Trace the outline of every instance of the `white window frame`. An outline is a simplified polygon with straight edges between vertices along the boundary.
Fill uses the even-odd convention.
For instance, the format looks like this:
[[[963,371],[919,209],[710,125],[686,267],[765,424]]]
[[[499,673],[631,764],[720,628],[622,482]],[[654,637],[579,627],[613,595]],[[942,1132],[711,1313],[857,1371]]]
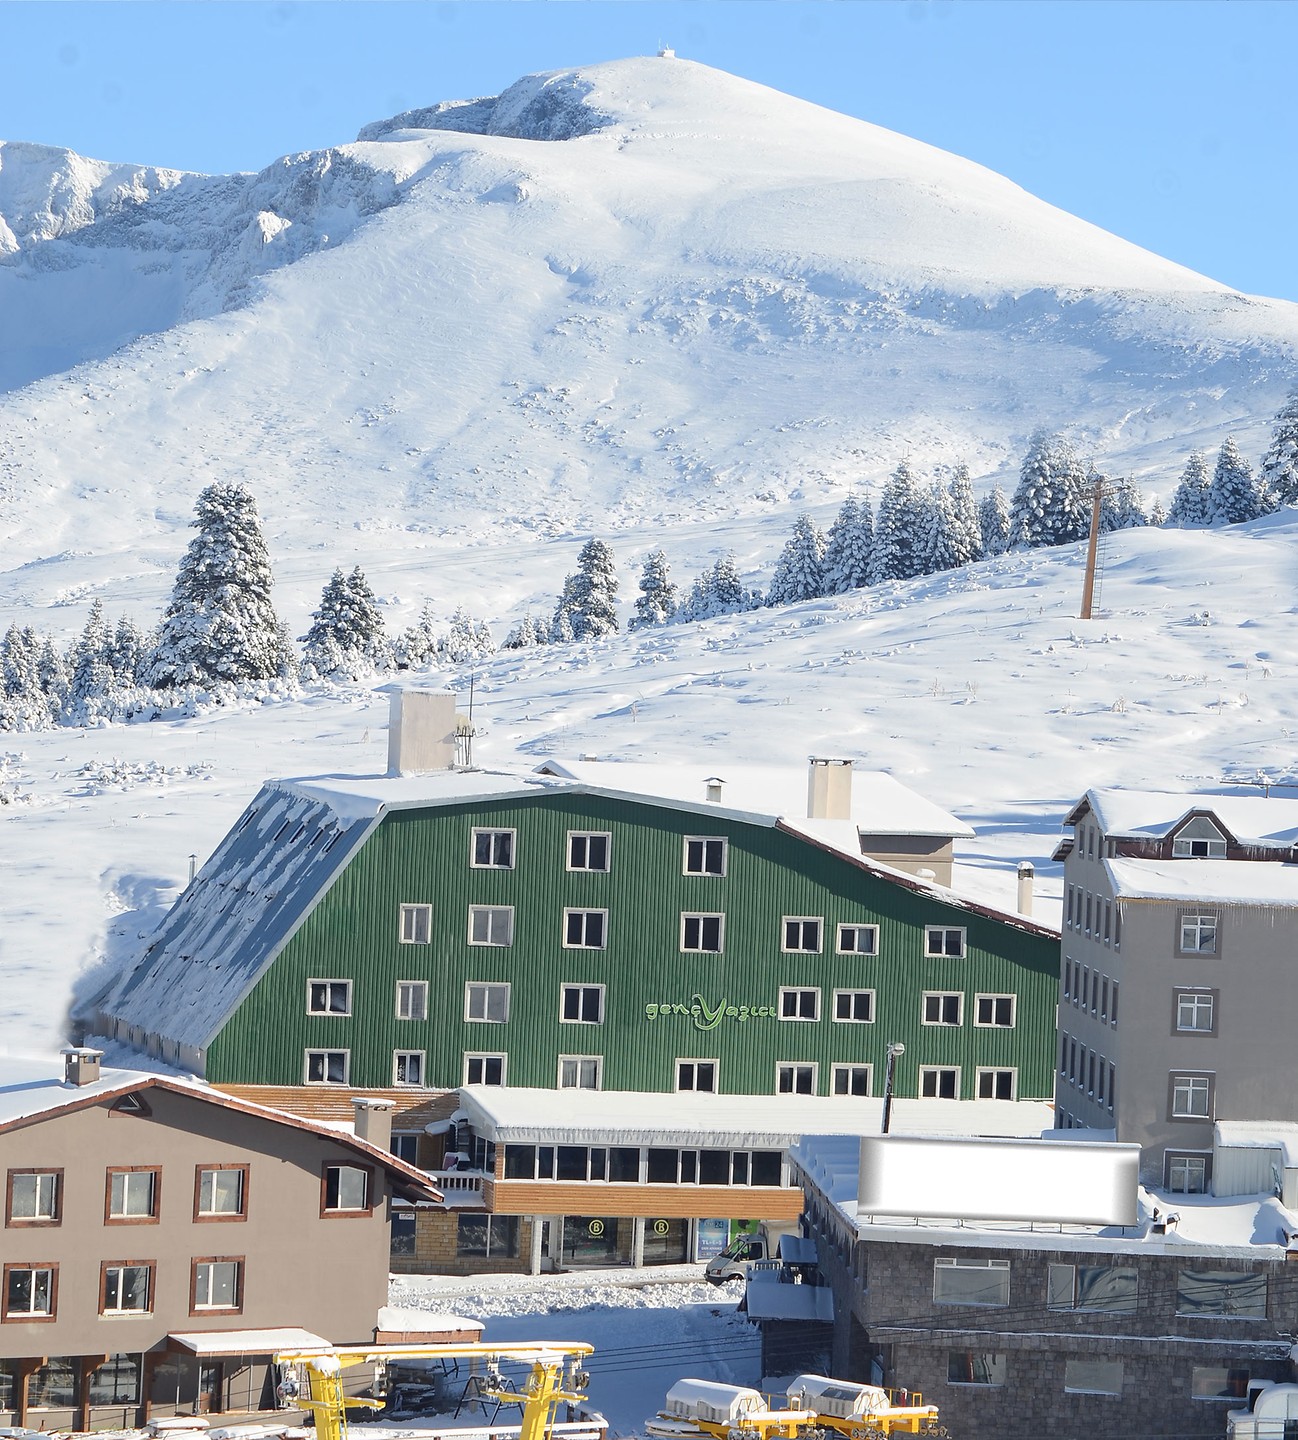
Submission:
[[[977,1066],[975,1073],[975,1099],[989,1098],[993,1099],[1000,1098],[994,1095],[986,1097],[982,1096],[981,1092],[982,1080],[984,1076],[996,1076],[1007,1073],[1011,1076],[1011,1089],[1010,1100],[1017,1100],[1018,1068],[1014,1066]]]
[[[1212,1156],[1211,1152],[1201,1152],[1177,1150],[1170,1147],[1165,1152],[1166,1189],[1173,1194],[1209,1194],[1210,1163]],[[1189,1171],[1193,1168],[1199,1172],[1200,1185],[1198,1189],[1177,1188],[1173,1181],[1173,1171],[1181,1168],[1184,1178],[1188,1179]]]
[[[1172,1073],[1170,1078],[1171,1100],[1171,1118],[1209,1121],[1213,1118],[1215,1074],[1203,1072]],[[1203,1111],[1185,1108],[1185,1099],[1202,1094],[1204,1105]]]
[[[468,944],[476,947],[499,948],[507,948],[513,945],[514,933],[514,906],[480,905],[469,905],[468,916]],[[487,926],[488,938],[474,939],[475,919],[478,915],[488,916]],[[507,938],[503,939],[490,938],[495,931],[496,919],[499,915],[506,917]]]
[[[1010,1305],[1011,1261],[997,1258],[980,1259],[968,1256],[943,1256],[934,1258],[933,1271],[933,1305],[993,1309],[1006,1308]],[[978,1300],[939,1298],[938,1276],[944,1272],[956,1272],[961,1271],[1003,1278],[1004,1299],[988,1300]]]
[[[399,944],[424,945],[431,943],[432,916],[432,904],[419,902],[400,903],[399,910]]]
[[[781,952],[788,954],[821,954],[823,950],[824,934],[824,918],[820,916],[786,915],[781,918]],[[790,926],[799,926],[799,938],[805,936],[806,927],[814,926],[815,947],[800,944],[790,946],[788,930]]]
[[[783,1061],[776,1064],[775,1081],[775,1094],[802,1094],[817,1095],[819,1083],[819,1062],[809,1061]],[[781,1078],[784,1071],[789,1071],[796,1080],[799,1071],[810,1071],[810,1089],[804,1090],[797,1088],[785,1089],[781,1088]]]
[[[873,1077],[874,1067],[872,1063],[857,1063],[839,1062],[831,1065],[830,1095],[837,1096],[859,1098],[856,1091],[850,1088],[850,1076],[864,1071],[866,1081],[865,1098],[873,1095]],[[841,1074],[849,1075],[849,1088],[845,1090],[838,1090],[838,1078]]]
[[[508,1055],[500,1052],[482,1052],[470,1051],[463,1053],[462,1076],[464,1086],[474,1084],[489,1088],[500,1088],[507,1084]],[[480,1061],[484,1068],[488,1062],[499,1060],[501,1079],[494,1083],[486,1080],[470,1081],[469,1076],[470,1063]]]
[[[577,873],[609,873],[611,869],[612,832],[604,831],[568,831],[566,838],[565,863],[567,871]],[[605,866],[595,867],[589,864],[575,865],[573,861],[573,842],[580,839],[586,842],[586,857],[589,861],[589,840],[602,838],[605,842]]]
[[[304,1051],[304,1083],[311,1085],[349,1085],[350,1063],[350,1050],[330,1047],[319,1048],[309,1047]],[[341,1080],[331,1080],[326,1077],[329,1067],[327,1056],[343,1056],[343,1075]],[[311,1060],[313,1056],[326,1057],[324,1061],[325,1078],[314,1080],[310,1078]]]
[[[508,1023],[512,999],[511,983],[506,981],[466,981],[464,995],[464,1018],[466,1023],[483,1024],[503,1024]],[[485,1003],[489,991],[504,991],[504,1016],[497,1020],[484,1015],[480,1017],[472,1014],[472,1000],[475,992],[481,992]],[[483,1010],[491,1009],[489,1005],[484,1003]]]
[[[411,1050],[399,1049],[393,1051],[392,1082],[394,1087],[426,1088],[427,1058],[425,1050]],[[416,1060],[419,1075],[417,1080],[398,1078],[402,1062],[406,1061],[407,1071],[411,1059]]]
[[[394,1016],[400,1021],[416,1023],[427,1021],[428,1016],[428,982],[419,980],[398,980],[395,985],[394,1000]],[[409,991],[409,998],[419,997],[418,1013],[403,1013],[403,991]],[[407,1011],[413,1011],[414,1006],[407,1006]]]
[[[310,1016],[318,1018],[350,1018],[353,1013],[354,986],[352,979],[336,977],[313,977],[306,980],[306,1013]],[[318,1009],[312,1008],[312,991],[314,986],[327,986],[330,992],[328,999],[332,999],[332,988],[340,986],[344,988],[346,1008],[341,1010],[330,1008]]]
[[[561,1054],[557,1057],[556,1088],[562,1090],[576,1090],[597,1091],[602,1089],[604,1056],[600,1055],[578,1054]],[[566,1086],[563,1081],[564,1064],[576,1066],[593,1066],[595,1083],[591,1085],[574,1084]]]
[[[1220,916],[1215,912],[1205,911],[1181,912],[1178,918],[1178,950],[1180,954],[1217,956],[1219,947],[1220,931]],[[1193,936],[1193,944],[1186,945],[1188,936]],[[1211,945],[1205,945],[1204,940],[1211,935]]]
[[[921,998],[921,1023],[925,1026],[940,1028],[961,1028],[964,1023],[964,993],[948,991],[923,991]],[[953,998],[957,1001],[957,1018],[954,1022],[943,1019],[928,1019],[928,1001],[933,1000],[945,1001]]]
[[[917,1088],[919,1098],[948,1098],[959,1100],[962,1092],[962,1075],[960,1066],[946,1065],[921,1065],[919,1069]],[[936,1092],[930,1096],[925,1094],[924,1085],[925,1077],[930,1074],[938,1077],[946,1073],[953,1073],[955,1077],[955,1094],[951,1097],[945,1097]]]
[[[874,988],[841,988],[833,990],[833,1007],[831,1019],[836,1023],[849,1024],[874,1024],[877,1012],[876,993]],[[864,1020],[853,1014],[844,1016],[839,1013],[841,997],[868,996],[869,1015]]]
[[[154,1289],[153,1265],[146,1263],[119,1262],[105,1265],[100,1314],[116,1316],[143,1316],[153,1313]],[[144,1297],[146,1303],[142,1306],[126,1306],[122,1305],[122,1273],[128,1270],[142,1270],[145,1274]],[[117,1291],[116,1304],[109,1304],[110,1277],[117,1276],[116,1287]]]
[[[563,910],[562,948],[569,949],[603,950],[607,947],[609,910],[579,907],[568,907]],[[576,916],[583,916],[582,931],[584,937],[587,929],[587,917],[600,916],[600,940],[598,944],[590,944],[583,938],[580,942],[574,942],[569,937],[570,918]]]
[[[674,1063],[675,1091],[679,1093],[691,1093],[710,1094],[719,1093],[719,1058],[677,1057]],[[712,1086],[705,1088],[699,1087],[697,1083],[699,1066],[712,1066]],[[688,1086],[681,1086],[681,1071],[683,1066],[693,1066],[692,1077],[695,1083]]]
[[[967,942],[967,931],[966,927],[952,926],[930,925],[925,927],[925,935],[924,952],[925,958],[967,958],[968,951]],[[945,947],[945,940],[942,949],[936,951],[932,949],[931,937],[937,934],[945,936],[955,934],[959,936],[959,948],[957,952],[949,952]]]
[[[1017,1028],[1017,995],[1013,993],[993,992],[979,992],[974,995],[974,1027],[1005,1030]],[[995,1010],[995,1002],[1008,1001],[1010,1009],[1010,1018],[1007,1024],[1000,1024],[996,1019],[984,1021],[979,1018],[979,1006],[982,1001],[991,1001]]]
[[[878,956],[879,925],[875,924],[844,922],[836,926],[836,954],[856,954],[874,956]],[[864,949],[858,945],[848,946],[844,944],[844,936],[849,932],[868,935],[870,948]]]
[[[206,1218],[220,1217],[225,1218],[242,1217],[246,1215],[246,1202],[248,1167],[240,1165],[199,1165],[198,1170],[198,1194],[196,1202],[196,1215]],[[224,1195],[214,1178],[204,1186],[205,1177],[234,1174],[238,1177],[236,1188],[237,1207],[233,1209],[222,1208],[218,1202]],[[206,1207],[202,1201],[205,1187],[209,1193]]]
[[[1216,995],[1210,990],[1195,990],[1177,987],[1176,993],[1177,1009],[1176,1030],[1178,1034],[1213,1034],[1215,1029]],[[1196,1021],[1206,1011],[1208,1022],[1206,1026],[1195,1024],[1186,1025],[1182,1022],[1188,1008]]]
[[[10,1211],[7,1218],[9,1223],[23,1226],[32,1225],[37,1226],[58,1224],[61,1219],[60,1191],[62,1179],[61,1173],[55,1170],[43,1169],[16,1169],[10,1172]],[[17,1182],[26,1179],[34,1180],[33,1211],[31,1215],[18,1216],[14,1210]]]
[[[19,1263],[8,1266],[9,1276],[16,1272],[31,1275],[30,1288],[32,1308],[22,1310],[7,1308],[7,1318],[11,1320],[29,1317],[40,1318],[56,1316],[57,1310],[57,1288],[58,1266],[47,1264],[32,1265]],[[36,1276],[44,1275],[46,1279],[44,1288],[48,1297],[48,1303],[45,1308],[35,1308],[40,1288]],[[3,1298],[8,1308],[8,1294]]]
[[[1085,1394],[1119,1397],[1123,1394],[1124,1372],[1122,1359],[1105,1356],[1093,1356],[1076,1355],[1065,1358],[1064,1394]],[[1101,1378],[1100,1373],[1095,1374],[1093,1383],[1086,1383],[1084,1367],[1091,1367],[1094,1372],[1103,1372],[1107,1378]],[[1070,1370],[1074,1375],[1070,1381]]]
[[[580,982],[561,982],[560,989],[559,1022],[563,1024],[582,1025],[602,1025],[606,1017],[607,986],[602,983]],[[573,1019],[565,1017],[565,998],[569,991],[579,991],[583,993],[580,1009],[585,1010],[585,992],[592,991],[598,993],[599,1018],[595,1021],[582,1018]]]
[[[517,829],[506,827],[479,826],[472,829],[470,840],[470,868],[485,870],[514,870],[517,850]],[[494,858],[482,863],[477,858],[478,841],[480,836],[491,836],[490,847],[493,858],[495,853],[497,837],[509,836],[509,863],[500,865]]]
[[[725,938],[725,914],[717,912],[703,912],[687,911],[681,912],[680,931],[680,952],[686,954],[723,954]],[[716,949],[686,946],[686,931],[687,921],[696,920],[700,922],[700,940],[702,936],[702,922],[715,919],[718,923],[718,943]]]
[[[326,1215],[356,1215],[369,1213],[373,1209],[374,1191],[374,1177],[370,1167],[355,1165],[340,1162],[327,1164],[324,1168],[324,1191],[323,1210]],[[360,1205],[343,1204],[343,1172],[359,1175],[361,1180],[362,1193]],[[338,1204],[328,1205],[329,1174],[332,1170],[340,1173],[337,1186]]]
[[[711,835],[688,835],[683,837],[682,864],[682,875],[717,879],[725,878],[728,872],[728,856],[729,844],[728,837]],[[721,868],[717,870],[706,869],[707,847],[715,844],[721,845]],[[691,844],[702,844],[704,848],[702,856],[704,868],[691,869],[689,865],[689,849]]]
[[[779,1020],[791,1023],[818,1023],[821,1015],[821,991],[819,987],[801,986],[780,986],[779,991]],[[800,997],[813,996],[814,1013],[810,1015],[786,1013],[786,997],[793,996],[799,997],[797,1007],[800,1012],[803,1004]]]
[[[236,1259],[218,1259],[194,1262],[194,1311],[218,1311],[233,1312],[241,1309],[243,1300],[243,1285],[242,1262]],[[233,1301],[229,1303],[215,1301],[211,1298],[213,1293],[213,1281],[218,1267],[233,1267]],[[206,1299],[202,1298],[201,1279],[204,1270],[207,1274]]]

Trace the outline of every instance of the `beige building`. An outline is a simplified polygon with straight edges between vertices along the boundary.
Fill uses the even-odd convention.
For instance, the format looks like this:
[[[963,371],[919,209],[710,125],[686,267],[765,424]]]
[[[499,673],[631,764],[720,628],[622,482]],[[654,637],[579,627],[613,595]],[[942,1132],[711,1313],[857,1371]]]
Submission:
[[[1293,960],[1298,936],[1298,801],[1277,798],[1185,795],[1093,790],[1065,817],[1074,832],[1055,853],[1065,864],[1056,1102],[1060,1126],[1116,1130],[1117,1139],[1142,1145],[1141,1180],[1181,1193],[1220,1192],[1213,1174],[1223,1166],[1222,1148],[1242,1148],[1235,1122],[1258,1122],[1246,1140],[1253,1150],[1267,1150],[1268,1124],[1277,1131],[1271,1146],[1278,1154],[1298,1115],[1298,1055],[1294,1043]],[[1227,1170],[1244,1177],[1238,1155],[1228,1158]],[[1242,1193],[1231,1180],[1225,1193]]]
[[[4,1185],[4,1220],[0,1235],[0,1422],[50,1429],[132,1425],[161,1414],[255,1411],[276,1405],[274,1350],[316,1342],[371,1342],[386,1297],[391,1199],[439,1200],[428,1178],[389,1152],[390,1113],[383,1101],[358,1101],[355,1135],[236,1099],[191,1080],[100,1068],[98,1051],[68,1051],[65,1079],[50,1075],[50,1066],[7,1062],[0,1076],[0,1164]]]

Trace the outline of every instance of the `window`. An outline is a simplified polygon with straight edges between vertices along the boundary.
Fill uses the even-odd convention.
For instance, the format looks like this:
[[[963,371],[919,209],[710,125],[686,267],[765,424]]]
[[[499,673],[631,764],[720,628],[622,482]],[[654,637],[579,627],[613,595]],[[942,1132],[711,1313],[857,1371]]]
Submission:
[[[818,988],[803,988],[781,987],[779,993],[780,1019],[787,1021],[818,1021],[820,1017],[820,992]]]
[[[925,992],[922,998],[922,1016],[924,1025],[960,1026],[962,1022],[963,995],[959,992]]]
[[[931,957],[942,956],[962,958],[966,955],[966,931],[962,928],[930,927],[925,930],[925,954]]]
[[[872,1065],[835,1064],[832,1068],[831,1094],[840,1096],[869,1097],[872,1092]]]
[[[1217,954],[1218,917],[1212,913],[1183,913],[1179,920],[1179,951],[1184,954]]]
[[[399,939],[401,944],[413,944],[428,945],[431,940],[431,923],[432,907],[428,904],[401,904],[399,914]]]
[[[423,981],[398,981],[396,985],[395,1006],[395,1014],[397,1019],[413,1021],[423,1021],[427,1019],[428,1009],[428,983]]]
[[[1006,1356],[1002,1353],[950,1351],[948,1355],[948,1383],[955,1385],[974,1385],[998,1386],[1006,1384]]]
[[[1210,1074],[1175,1074],[1169,1077],[1170,1101],[1170,1118],[1209,1119],[1213,1111],[1213,1082],[1215,1077]]]
[[[393,1052],[393,1085],[398,1086],[422,1087],[424,1083],[425,1069],[425,1051],[398,1050]]]
[[[312,1050],[305,1051],[304,1079],[307,1084],[347,1084],[349,1072],[349,1050]]]
[[[688,952],[722,953],[723,946],[724,916],[720,914],[686,913],[681,915],[681,951]]]
[[[610,870],[611,834],[607,832],[568,832],[568,859],[567,868],[572,871],[606,872]]]
[[[835,990],[834,995],[834,1020],[838,1022],[873,1023],[875,1014],[875,992],[871,990]]]
[[[936,1098],[959,1099],[960,1080],[960,1067],[921,1066],[919,1073],[919,1087],[921,1096],[927,1098]]]
[[[501,1086],[505,1084],[507,1056],[503,1054],[470,1053],[464,1055],[464,1085],[482,1085]]]
[[[568,910],[564,911],[564,946],[568,948],[582,948],[603,949],[606,942],[607,910]]]
[[[822,919],[818,917],[786,917],[782,921],[782,948],[784,952],[820,953]]]
[[[456,1253],[458,1257],[518,1257],[518,1217],[463,1213],[457,1216],[457,1236]]]
[[[601,985],[573,985],[561,985],[561,998],[560,1021],[567,1023],[603,1024],[604,1008],[605,986]]]
[[[514,912],[512,907],[469,906],[469,944],[474,945],[505,947],[512,945]]]
[[[1166,1187],[1169,1191],[1187,1194],[1206,1194],[1210,1170],[1210,1157],[1203,1153],[1182,1153],[1167,1151],[1165,1155]]]
[[[151,1308],[151,1296],[152,1262],[133,1262],[124,1264],[103,1264],[102,1269],[100,1314],[148,1313]]]
[[[249,1166],[245,1164],[217,1167],[197,1166],[195,1174],[195,1195],[194,1220],[243,1220],[246,1216],[246,1200]]]
[[[110,1169],[107,1175],[105,1217],[106,1223],[149,1223],[157,1219],[161,1184],[161,1173],[157,1167],[140,1167],[129,1169]]]
[[[391,1136],[389,1148],[394,1156],[408,1164],[417,1166],[419,1158],[419,1135],[415,1133],[398,1133]],[[394,1212],[393,1219],[400,1212]]]
[[[242,1258],[213,1258],[197,1259],[193,1264],[191,1279],[191,1312],[214,1310],[239,1311],[242,1305]]]
[[[1050,1264],[1047,1270],[1047,1307],[1053,1310],[1097,1311],[1119,1313],[1136,1313],[1138,1306],[1138,1271],[1133,1268],[1101,1266],[1075,1266],[1067,1264]]]
[[[1191,1377],[1191,1399],[1243,1401],[1247,1399],[1251,1371],[1242,1367],[1193,1366]]]
[[[372,1208],[370,1199],[372,1179],[370,1167],[336,1164],[329,1164],[324,1167],[322,1187],[322,1215],[366,1213]]]
[[[934,1260],[933,1300],[935,1304],[955,1305],[1008,1306],[1010,1290],[1010,1264],[1009,1260],[940,1257]]]
[[[1086,1359],[1066,1359],[1064,1387],[1066,1393],[1076,1393],[1120,1396],[1122,1392],[1123,1370],[1122,1360]]]
[[[878,925],[840,924],[837,929],[837,941],[836,948],[839,953],[878,955]]]
[[[1017,1083],[1017,1069],[1012,1067],[1003,1068],[979,1067],[976,1071],[976,1096],[981,1099],[1014,1100],[1016,1097]]]
[[[1265,1318],[1267,1311],[1267,1279],[1265,1274],[1207,1269],[1179,1271],[1177,1285],[1177,1313],[1184,1315],[1210,1315],[1220,1317]]]
[[[1207,817],[1199,816],[1188,821],[1173,838],[1172,847],[1173,858],[1226,858],[1227,846],[1224,835]]]
[[[0,1319],[15,1320],[54,1319],[56,1314],[58,1266],[51,1265],[4,1265],[3,1313]]]
[[[109,1356],[105,1362],[94,1369],[89,1379],[89,1403],[93,1406],[118,1406],[139,1404],[143,1356],[139,1353],[120,1353]]]
[[[676,1063],[676,1090],[715,1093],[717,1088],[718,1064],[716,1060],[677,1059]]]
[[[817,1065],[813,1063],[787,1063],[777,1065],[776,1094],[815,1094],[817,1087]]]
[[[683,873],[694,875],[725,876],[727,867],[728,855],[728,840],[722,837],[706,837],[686,836],[684,842]]]
[[[479,868],[512,869],[514,865],[515,831],[511,829],[498,830],[486,829],[473,829],[471,844],[471,867]]]
[[[975,1027],[1014,1028],[1016,1020],[1016,996],[1010,995],[979,994],[975,996]]]
[[[509,1019],[510,997],[510,986],[508,982],[500,983],[467,982],[465,988],[465,1020],[489,1023],[504,1023]]]
[[[8,1225],[24,1225],[59,1224],[61,1220],[62,1169],[33,1171],[8,1171],[6,1215]]]
[[[348,980],[307,980],[307,1013],[313,1015],[351,1016],[352,1011],[352,982]]]
[[[594,1056],[566,1056],[560,1055],[558,1067],[558,1088],[563,1089],[574,1089],[597,1090],[601,1089],[602,1073],[602,1057]]]
[[[1177,990],[1175,994],[1174,1017],[1174,1029],[1179,1033],[1215,1034],[1215,992],[1210,990]]]

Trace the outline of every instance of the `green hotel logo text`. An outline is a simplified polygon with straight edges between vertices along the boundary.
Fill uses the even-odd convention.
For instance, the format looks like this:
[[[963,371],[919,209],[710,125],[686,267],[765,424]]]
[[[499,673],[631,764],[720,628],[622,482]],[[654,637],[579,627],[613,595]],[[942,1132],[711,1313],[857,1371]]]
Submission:
[[[696,1029],[707,1031],[716,1028],[724,1019],[741,1023],[758,1018],[776,1018],[777,1012],[773,1005],[730,1005],[725,998],[710,1007],[699,994],[694,993],[689,1004],[678,1002],[648,1003],[645,1008],[646,1018],[651,1021],[661,1018],[679,1016],[691,1018]]]

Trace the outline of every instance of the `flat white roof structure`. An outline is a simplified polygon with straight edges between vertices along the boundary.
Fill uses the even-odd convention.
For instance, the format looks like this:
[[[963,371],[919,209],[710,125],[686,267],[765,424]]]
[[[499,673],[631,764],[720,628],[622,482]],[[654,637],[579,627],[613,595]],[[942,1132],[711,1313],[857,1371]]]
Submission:
[[[1222,904],[1250,904],[1281,908],[1298,907],[1298,864],[1266,860],[1243,863],[1221,859],[1159,860],[1116,858],[1105,860],[1104,865],[1115,894],[1123,899]]]

